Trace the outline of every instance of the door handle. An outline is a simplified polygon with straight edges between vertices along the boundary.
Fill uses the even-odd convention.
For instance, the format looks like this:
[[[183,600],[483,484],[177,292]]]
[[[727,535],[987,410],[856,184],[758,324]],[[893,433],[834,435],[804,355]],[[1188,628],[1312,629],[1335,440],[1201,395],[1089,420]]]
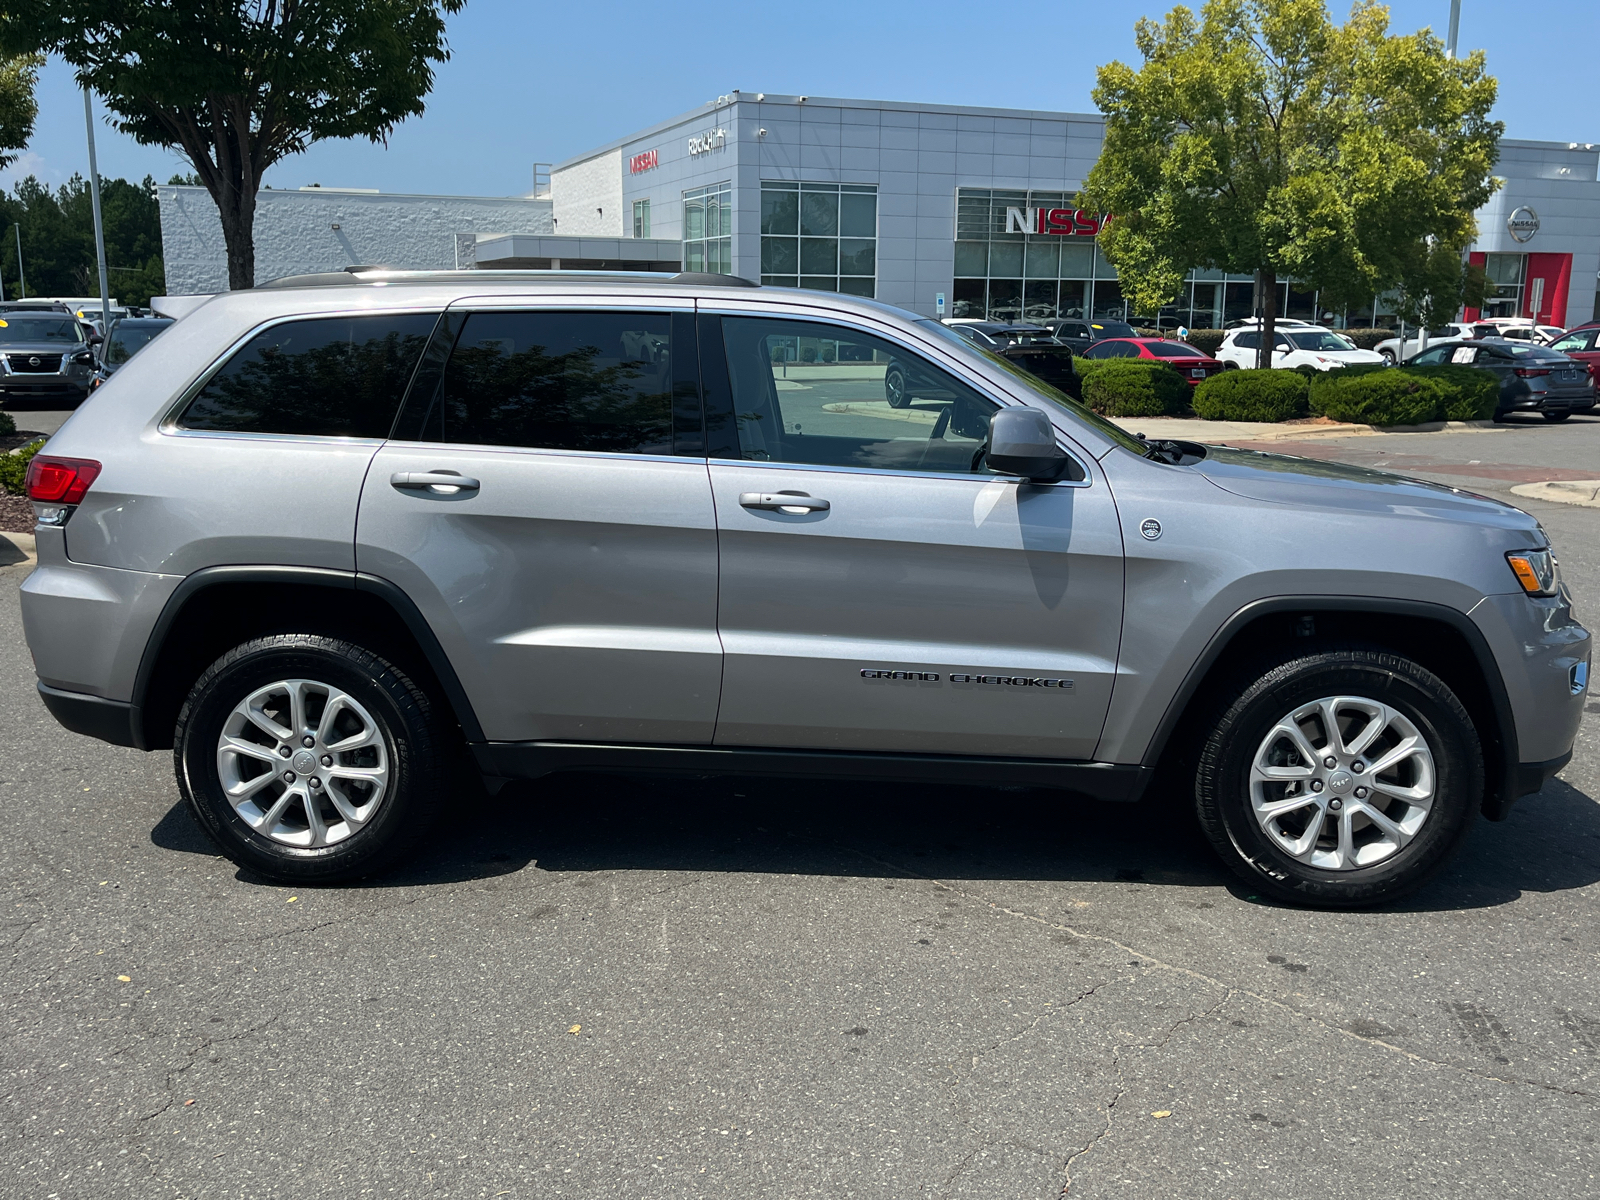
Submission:
[[[479,480],[446,470],[426,472],[396,472],[391,475],[391,485],[397,489],[414,490],[452,489],[438,494],[453,494],[480,490]]]
[[[776,493],[745,492],[739,495],[739,504],[747,508],[772,510],[795,513],[828,511],[831,507],[828,500],[809,496],[803,493],[780,492]]]

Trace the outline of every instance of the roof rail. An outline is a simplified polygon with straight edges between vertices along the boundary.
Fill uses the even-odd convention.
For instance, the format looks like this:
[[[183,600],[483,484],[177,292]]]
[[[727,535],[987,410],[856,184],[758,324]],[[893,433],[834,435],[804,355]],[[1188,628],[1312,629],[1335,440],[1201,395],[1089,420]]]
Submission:
[[[485,283],[512,280],[540,281],[615,280],[645,280],[662,283],[749,288],[762,286],[757,282],[733,275],[701,272],[681,272],[669,276],[662,272],[638,271],[536,270],[532,269],[402,270],[378,266],[350,266],[341,270],[283,277],[259,284],[258,288],[293,288],[398,282],[473,281]]]

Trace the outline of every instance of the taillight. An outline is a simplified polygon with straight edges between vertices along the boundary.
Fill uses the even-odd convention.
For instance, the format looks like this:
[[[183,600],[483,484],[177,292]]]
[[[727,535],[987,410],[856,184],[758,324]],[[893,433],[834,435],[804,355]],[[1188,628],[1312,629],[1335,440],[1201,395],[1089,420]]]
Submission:
[[[1517,367],[1513,370],[1517,377],[1524,378],[1542,377],[1551,375],[1551,369],[1547,368],[1539,368]]]
[[[102,470],[101,463],[93,460],[36,455],[29,464],[26,479],[26,489],[30,500],[47,504],[78,505]]]

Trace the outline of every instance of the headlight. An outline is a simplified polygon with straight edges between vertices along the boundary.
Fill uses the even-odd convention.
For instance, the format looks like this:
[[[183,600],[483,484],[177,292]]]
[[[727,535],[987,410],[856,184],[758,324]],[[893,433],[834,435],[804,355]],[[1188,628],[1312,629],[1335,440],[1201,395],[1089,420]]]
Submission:
[[[1510,567],[1526,594],[1533,596],[1546,597],[1556,595],[1560,588],[1561,582],[1558,565],[1550,549],[1507,552],[1506,558]]]

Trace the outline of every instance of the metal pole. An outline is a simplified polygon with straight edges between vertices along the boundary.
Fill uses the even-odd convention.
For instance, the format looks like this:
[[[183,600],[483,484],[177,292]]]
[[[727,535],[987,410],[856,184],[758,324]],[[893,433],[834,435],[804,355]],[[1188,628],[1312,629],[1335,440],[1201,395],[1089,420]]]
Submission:
[[[1451,0],[1451,7],[1446,48],[1448,57],[1455,58],[1457,49],[1460,17],[1461,0]]]
[[[20,298],[26,299],[26,291],[25,276],[23,268],[20,222],[14,226],[16,233],[18,265],[19,271],[19,281],[21,294]]]
[[[85,107],[93,218],[97,255],[102,317],[101,337],[110,337],[109,298],[108,274],[94,136],[91,91],[86,85],[83,90]]]

